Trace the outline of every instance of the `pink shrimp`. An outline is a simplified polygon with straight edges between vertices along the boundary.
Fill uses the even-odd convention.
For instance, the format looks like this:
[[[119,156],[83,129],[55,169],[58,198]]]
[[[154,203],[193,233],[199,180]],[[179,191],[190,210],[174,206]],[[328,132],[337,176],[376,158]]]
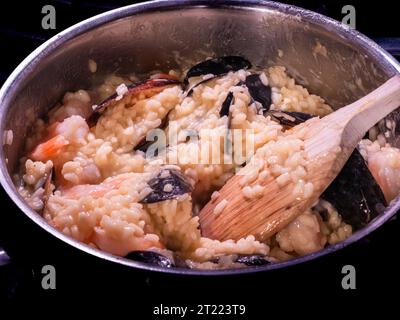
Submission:
[[[38,161],[42,161],[44,162],[48,160],[54,160],[61,152],[63,147],[68,145],[69,141],[65,137],[61,135],[57,135],[53,137],[40,144],[33,150],[29,156],[33,160]]]
[[[130,237],[121,242],[121,239],[117,237],[115,238],[104,230],[100,228],[96,228],[93,236],[92,240],[100,249],[111,253],[117,255],[121,256],[125,256],[129,253],[133,251],[140,250],[147,250],[151,248],[155,248],[164,249],[165,247],[159,240],[157,236],[153,235],[152,236],[146,235],[139,237]]]
[[[95,227],[93,233],[88,241],[93,243],[100,249],[117,255],[124,256],[133,251],[138,250],[147,250],[151,248],[159,248],[163,250],[164,246],[160,241],[158,237],[154,233],[150,234],[144,234],[140,236],[131,235],[123,237],[120,233],[112,231],[115,228],[111,226],[116,222],[105,215],[102,219],[104,219],[103,224]],[[100,184],[91,184],[79,185],[67,188],[61,189],[61,196],[67,199],[78,199],[85,195],[96,199],[104,197],[108,192],[120,188],[121,184],[126,181],[131,181],[139,179],[138,174],[132,173],[125,173],[114,177],[110,177]],[[151,233],[151,229],[144,231]]]
[[[368,155],[368,166],[371,172],[378,183],[381,187],[387,201],[389,202],[395,198],[396,196],[400,194],[400,150],[396,148],[388,147],[384,147],[379,151],[372,153]]]
[[[108,178],[103,182],[99,184],[88,184],[78,185],[68,188],[62,189],[62,196],[66,198],[73,199],[78,198],[84,194],[90,196],[94,198],[99,198],[104,196],[108,192],[119,188],[122,182],[126,181],[129,178],[133,175],[127,172],[126,174],[121,174],[117,176]]]
[[[61,122],[56,122],[50,125],[47,129],[47,134],[44,138],[42,143],[38,144],[28,155],[29,158],[35,161],[40,161],[45,162],[49,160],[53,161],[54,173],[54,178],[58,185],[69,185],[68,181],[65,180],[61,173],[64,163],[72,159],[73,152],[65,153],[67,146],[75,146],[79,147],[79,145],[85,143],[85,138],[89,130],[86,120],[79,116],[72,116]]]
[[[56,122],[49,126],[47,130],[48,133],[43,142],[36,146],[28,156],[33,160],[40,161],[55,160],[60,154],[65,146],[72,144],[81,143],[88,132],[90,131],[85,119],[79,116],[72,116],[61,122]]]

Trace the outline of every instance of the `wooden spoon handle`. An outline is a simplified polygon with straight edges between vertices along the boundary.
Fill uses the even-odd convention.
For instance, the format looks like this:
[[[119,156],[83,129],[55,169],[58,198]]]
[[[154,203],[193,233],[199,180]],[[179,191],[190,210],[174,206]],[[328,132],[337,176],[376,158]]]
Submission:
[[[341,148],[339,159],[336,159],[340,169],[342,167],[358,143],[369,129],[391,112],[400,106],[400,75],[396,75],[379,87],[367,95],[351,104],[336,111],[319,120],[315,125],[310,125],[306,141],[306,150],[310,159],[316,158],[322,154],[328,153],[336,147]]]
[[[343,145],[349,146],[353,149],[369,129],[391,112],[399,107],[400,95],[400,75],[396,75],[367,95],[351,104],[329,115],[322,120],[327,123],[337,123],[344,126],[342,137]]]

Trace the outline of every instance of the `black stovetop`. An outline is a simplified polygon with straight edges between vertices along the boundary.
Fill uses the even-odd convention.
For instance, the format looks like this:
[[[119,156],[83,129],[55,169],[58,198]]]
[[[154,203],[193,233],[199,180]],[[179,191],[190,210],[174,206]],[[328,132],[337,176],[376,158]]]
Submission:
[[[338,297],[352,298],[368,291],[372,288],[377,288],[384,292],[387,286],[396,286],[399,282],[398,272],[400,253],[398,249],[400,226],[399,219],[394,219],[366,238],[337,253],[303,265],[284,270],[230,278],[223,277],[203,278],[161,275],[123,269],[83,255],[59,242],[48,241],[48,236],[36,228],[23,216],[1,191],[1,200],[0,245],[9,248],[12,262],[8,265],[0,267],[0,306],[6,298],[61,298],[72,295],[84,297],[96,293],[103,296],[110,295],[117,296],[123,292],[125,298],[133,297],[140,293],[142,297],[135,305],[135,312],[142,312],[149,317],[153,306],[159,303],[186,304],[208,303],[212,304],[231,303],[245,303],[248,307],[248,316],[262,310],[265,306],[256,302],[253,298],[263,296],[270,302],[276,297],[286,299],[307,292],[308,297],[318,297],[324,299],[333,292]],[[15,1],[2,8],[0,22],[0,40],[4,45],[0,67],[0,84],[4,81],[21,60],[27,56],[30,52],[54,34],[77,22],[94,15],[133,2],[120,0],[97,1],[56,0],[52,1],[32,1],[26,4]],[[357,29],[370,37],[380,40],[387,37],[400,37],[400,32],[397,25],[395,6],[392,1],[380,1],[380,5],[372,6],[365,1],[334,1],[313,0],[309,1],[282,1],[310,9],[338,19],[342,17],[341,8],[346,4],[355,5],[357,16]],[[55,6],[57,14],[57,31],[41,30],[41,8],[46,4],[51,4]],[[41,286],[41,269],[45,264],[55,265],[57,272],[57,290],[43,290]],[[357,291],[344,291],[341,286],[342,275],[341,270],[344,265],[353,265],[357,271]],[[51,248],[48,255],[35,251],[38,246]],[[11,13],[20,12],[23,5],[24,18],[19,19]],[[204,291],[208,294],[199,294]]]

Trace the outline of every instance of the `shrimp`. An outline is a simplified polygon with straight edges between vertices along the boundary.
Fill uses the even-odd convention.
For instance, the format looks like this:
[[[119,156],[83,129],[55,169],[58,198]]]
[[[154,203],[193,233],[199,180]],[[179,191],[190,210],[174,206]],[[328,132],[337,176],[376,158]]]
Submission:
[[[128,180],[136,177],[137,175],[133,173],[127,173],[123,174],[108,178],[99,184],[88,184],[78,185],[68,188],[64,188],[61,192],[62,196],[68,199],[76,199],[80,197],[84,194],[92,197],[96,199],[104,196],[110,191],[118,189],[122,183]]]
[[[36,161],[40,161],[45,162],[49,160],[53,160],[59,155],[63,148],[65,146],[69,145],[69,141],[62,135],[57,135],[53,137],[38,145],[31,153],[28,157]]]
[[[63,202],[67,200],[72,204],[71,200],[83,201],[87,197],[92,197],[88,201],[91,203],[99,199],[101,203],[108,203],[116,201],[113,197],[124,197],[122,208],[118,206],[114,213],[107,211],[93,226],[90,232],[84,235],[77,233],[76,237],[80,240],[88,243],[92,243],[102,250],[118,255],[124,256],[133,251],[138,250],[147,250],[151,248],[156,248],[163,249],[164,247],[159,238],[153,231],[150,219],[145,210],[141,205],[137,203],[145,194],[151,191],[146,182],[151,176],[151,173],[124,173],[107,179],[99,184],[92,184],[78,185],[66,188],[61,188],[50,201],[50,206],[49,210],[53,210],[51,206],[54,200],[55,203]],[[119,210],[136,210],[137,215],[143,214],[139,219],[146,224],[140,227],[137,222],[129,219],[136,219],[131,216],[125,217],[126,213],[120,215]],[[62,230],[68,225],[68,221],[55,216],[52,220],[55,227]],[[84,213],[90,216],[96,216],[96,211],[92,209]],[[130,186],[130,193],[112,191],[120,189],[128,192]],[[80,216],[82,208],[75,215]]]
[[[396,148],[390,147],[384,147],[379,151],[368,154],[368,166],[372,174],[380,186],[383,192],[388,203],[400,194],[400,150]]]
[[[79,90],[75,92],[67,92],[63,98],[62,105],[55,109],[50,112],[49,116],[51,120],[56,121],[62,121],[67,118],[73,115],[78,115],[86,119],[90,116],[92,112],[91,103],[91,98],[88,92],[84,90]]]
[[[106,251],[119,256],[125,256],[129,253],[133,251],[140,250],[148,250],[154,248],[165,249],[165,247],[160,241],[157,235],[153,234],[147,234],[141,237],[129,237],[123,241],[118,237],[113,237],[110,233],[103,229],[99,228],[95,228],[94,235],[92,239],[93,243],[97,246],[102,250]]]
[[[65,119],[61,122],[56,122],[49,126],[47,130],[47,134],[43,142],[39,144],[28,154],[28,158],[37,161],[47,162],[48,160],[52,161],[54,168],[54,178],[58,185],[67,185],[71,183],[65,179],[62,173],[64,164],[72,159],[81,146],[86,143],[86,137],[89,132],[89,128],[85,120],[80,116],[75,115]],[[92,182],[90,179],[83,179],[88,175],[82,175],[81,181]],[[98,172],[94,169],[89,167],[91,172]],[[98,174],[93,177],[97,178]],[[90,167],[94,167],[93,163]]]
[[[28,157],[36,161],[40,161],[55,160],[62,152],[65,146],[72,145],[80,145],[85,142],[85,138],[89,131],[89,128],[84,118],[80,116],[72,116],[60,122],[55,122],[47,129],[48,133],[45,139],[45,141],[37,145],[29,155]]]
[[[55,172],[55,176],[58,183],[62,185],[67,183],[61,174],[64,163],[72,159],[78,148],[86,143],[86,137],[89,132],[89,128],[85,120],[80,116],[72,116],[60,122],[56,122],[49,126],[47,130],[47,135],[42,143],[38,144],[28,155],[29,158],[35,161],[40,161],[45,162],[49,160],[53,162]],[[71,152],[66,152],[68,148]]]

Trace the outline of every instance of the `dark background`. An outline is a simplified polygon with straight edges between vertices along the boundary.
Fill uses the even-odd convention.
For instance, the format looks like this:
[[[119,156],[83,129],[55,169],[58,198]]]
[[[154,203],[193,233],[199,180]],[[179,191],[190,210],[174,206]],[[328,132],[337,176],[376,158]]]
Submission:
[[[6,247],[12,259],[12,263],[0,268],[0,307],[8,298],[18,302],[24,299],[44,301],[62,301],[67,298],[77,301],[81,299],[115,297],[131,300],[129,310],[135,314],[142,313],[149,319],[152,308],[156,304],[193,305],[200,303],[218,304],[225,303],[247,304],[247,318],[254,319],[253,315],[282,303],[292,307],[281,310],[284,314],[289,311],[310,310],[317,299],[322,301],[322,307],[339,311],[346,306],[351,306],[355,298],[363,298],[363,310],[378,304],[378,300],[387,296],[398,297],[399,273],[399,238],[400,226],[399,219],[391,220],[367,238],[335,254],[309,263],[284,270],[246,276],[201,278],[153,274],[117,267],[103,261],[83,255],[57,240],[51,239],[21,214],[1,191],[0,221],[0,245]],[[34,49],[53,35],[78,22],[94,15],[133,2],[125,0],[93,1],[60,0],[56,1],[9,1],[1,3],[0,16],[0,41],[1,45],[0,84],[4,82],[13,69]],[[394,1],[347,1],[311,0],[307,1],[282,1],[307,8],[341,20],[342,16],[341,9],[345,4],[353,4],[356,9],[358,30],[372,38],[379,40],[385,37],[400,37],[398,11]],[[41,287],[41,267],[46,264],[55,265],[57,272],[57,289],[44,291]],[[46,4],[55,5],[57,16],[57,27],[55,31],[41,29],[41,8]],[[354,265],[357,271],[357,290],[344,291],[341,286],[341,270],[344,265]],[[304,299],[309,303],[298,307],[294,306]]]

